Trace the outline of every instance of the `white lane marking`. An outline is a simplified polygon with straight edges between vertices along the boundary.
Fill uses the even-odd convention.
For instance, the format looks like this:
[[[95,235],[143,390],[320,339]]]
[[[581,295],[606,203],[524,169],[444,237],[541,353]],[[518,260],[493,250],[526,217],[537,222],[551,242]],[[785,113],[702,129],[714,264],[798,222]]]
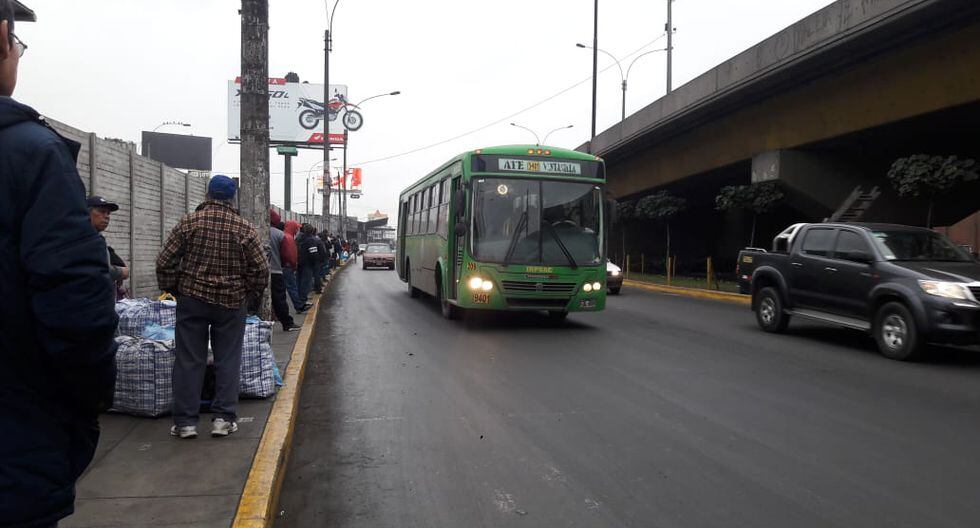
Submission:
[[[344,420],[344,423],[376,422],[387,421],[393,421],[404,420],[406,417],[396,416],[381,416],[379,417],[355,418]]]
[[[594,500],[590,498],[586,498],[584,501],[586,508],[590,510],[596,510],[600,508],[601,502]]]

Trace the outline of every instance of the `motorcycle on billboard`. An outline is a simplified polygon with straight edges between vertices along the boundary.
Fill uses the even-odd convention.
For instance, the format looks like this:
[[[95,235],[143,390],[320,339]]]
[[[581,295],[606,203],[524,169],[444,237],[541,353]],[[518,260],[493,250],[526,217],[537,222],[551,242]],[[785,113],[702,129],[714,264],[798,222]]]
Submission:
[[[348,102],[343,94],[338,93],[327,105],[327,111],[328,121],[334,122],[343,109],[343,117],[342,121],[345,128],[350,131],[358,131],[363,125],[363,118],[357,105]],[[325,113],[323,104],[318,101],[307,98],[299,98],[298,108],[303,108],[298,117],[300,125],[307,130],[318,129]]]

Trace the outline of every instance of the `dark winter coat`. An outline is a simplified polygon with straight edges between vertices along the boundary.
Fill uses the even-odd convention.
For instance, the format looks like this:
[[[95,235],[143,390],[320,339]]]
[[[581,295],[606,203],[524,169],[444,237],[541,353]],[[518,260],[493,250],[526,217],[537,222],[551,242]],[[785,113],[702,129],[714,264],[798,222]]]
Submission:
[[[105,241],[91,225],[85,201],[85,192],[74,163],[80,144],[64,139],[47,126],[33,109],[0,96],[0,433],[0,526],[50,525],[73,512],[74,483],[92,459],[98,439],[97,414],[111,405],[115,374],[113,334],[118,321],[114,309],[115,286],[110,279]]]

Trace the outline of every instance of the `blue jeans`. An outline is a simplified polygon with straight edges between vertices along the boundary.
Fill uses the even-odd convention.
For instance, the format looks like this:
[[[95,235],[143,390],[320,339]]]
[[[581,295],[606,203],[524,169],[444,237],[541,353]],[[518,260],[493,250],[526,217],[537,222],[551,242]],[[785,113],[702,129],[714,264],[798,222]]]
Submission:
[[[283,267],[283,279],[287,293],[295,309],[300,310],[304,305],[306,300],[300,300],[299,291],[296,274],[294,270]]]
[[[313,287],[313,268],[310,266],[301,266],[298,270],[298,295],[304,305]]]

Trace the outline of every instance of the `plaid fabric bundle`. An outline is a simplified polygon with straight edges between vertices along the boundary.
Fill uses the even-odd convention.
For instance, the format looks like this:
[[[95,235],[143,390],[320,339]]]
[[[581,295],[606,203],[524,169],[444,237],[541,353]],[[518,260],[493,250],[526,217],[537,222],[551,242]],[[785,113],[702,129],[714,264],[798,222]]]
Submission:
[[[275,373],[276,367],[271,342],[271,337],[273,322],[266,321],[246,324],[241,361],[239,395],[244,397],[266,398],[276,393]]]
[[[145,299],[126,299],[116,303],[116,311],[119,318],[119,324],[117,330],[117,335],[138,337],[142,335],[146,327],[151,324],[167,327],[173,327],[176,322],[176,303],[172,301],[153,301]]]
[[[119,346],[116,356],[117,375],[112,410],[123,413],[140,416],[156,417],[170,412],[173,404],[172,375],[175,355],[173,341],[158,341],[138,337],[120,336],[115,339]]]

